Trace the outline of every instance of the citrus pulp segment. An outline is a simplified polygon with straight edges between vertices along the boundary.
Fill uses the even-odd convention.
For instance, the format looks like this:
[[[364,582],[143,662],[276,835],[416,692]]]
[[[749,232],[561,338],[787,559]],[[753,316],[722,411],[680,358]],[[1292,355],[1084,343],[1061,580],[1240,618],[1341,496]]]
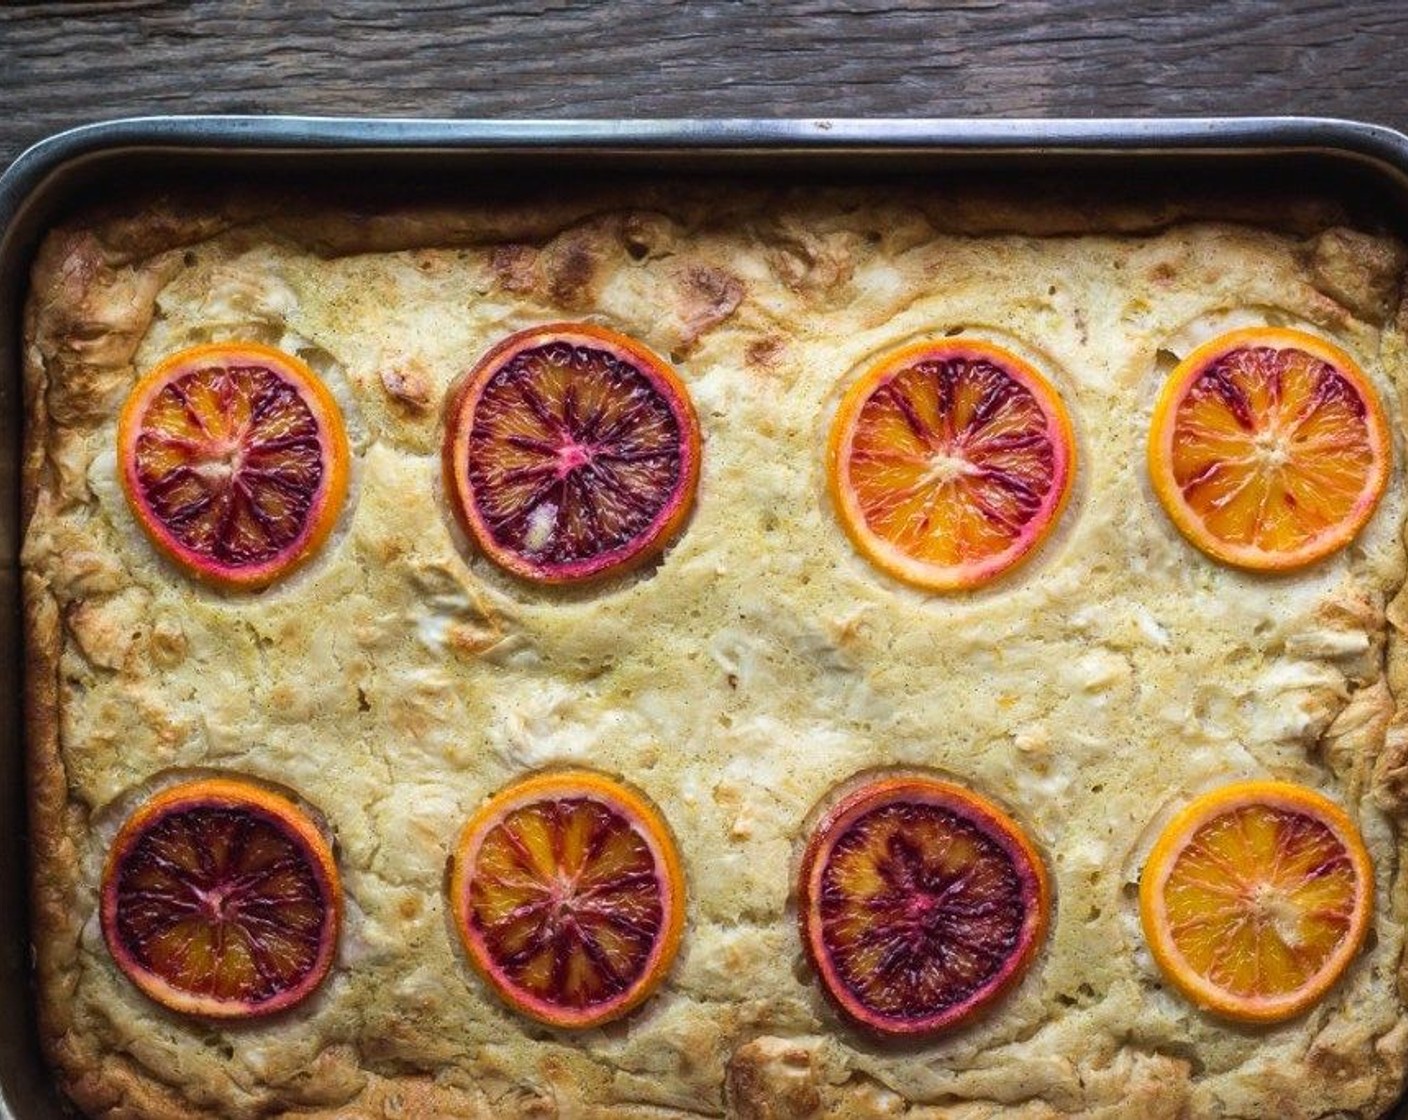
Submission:
[[[229,589],[260,589],[287,573],[318,551],[334,525],[347,491],[349,451],[340,412],[329,391],[303,361],[275,349],[255,343],[233,342],[200,346],[172,354],[143,377],[129,395],[119,420],[117,441],[120,480],[136,519],[154,545],[191,576]]]
[[[986,1009],[1027,971],[1045,937],[1051,904],[1044,864],[1021,828],[994,803],[960,786],[926,775],[877,778],[846,796],[824,816],[812,836],[803,857],[798,894],[801,935],[806,952],[832,1001],[857,1024],[885,1036],[923,1036],[959,1025]]]
[[[1057,391],[1031,364],[995,344],[957,338],[911,345],[881,358],[845,393],[832,425],[828,449],[828,488],[842,526],[860,553],[882,570],[917,587],[934,591],[964,590],[990,582],[1029,556],[1053,529],[1068,499],[1075,468],[1075,440],[1069,417]]]
[[[464,827],[452,857],[449,891],[452,914],[471,966],[509,1006],[545,1024],[574,1028],[595,1026],[623,1016],[649,997],[669,971],[681,940],[684,916],[684,875],[673,840],[659,812],[636,792],[610,779],[585,771],[562,771],[530,777],[493,796]]]
[[[117,965],[140,990],[171,1010],[212,1019],[251,1018],[287,1009],[307,997],[322,981],[333,962],[342,915],[342,887],[328,842],[306,813],[286,797],[252,783],[214,777],[172,786],[148,799],[122,825],[108,853],[101,886],[101,924],[105,940]]]
[[[1206,342],[1181,361],[1164,385],[1154,411],[1148,446],[1148,468],[1156,495],[1179,531],[1200,550],[1223,562],[1248,569],[1289,570],[1311,564],[1348,544],[1366,523],[1384,492],[1391,468],[1391,441],[1384,411],[1370,380],[1346,352],[1304,331],[1262,327],[1234,331]]]
[[[516,333],[495,346],[466,378],[449,403],[443,453],[446,487],[461,525],[488,559],[516,576],[546,584],[576,583],[623,573],[659,554],[684,524],[692,508],[700,467],[701,442],[697,418],[686,388],[672,369],[638,342],[605,328],[587,324],[553,324]]]
[[[1373,910],[1373,877],[1369,857],[1355,825],[1343,810],[1322,795],[1289,783],[1255,780],[1223,787],[1195,799],[1171,820],[1152,848],[1140,880],[1140,916],[1145,936],[1164,975],[1192,1001],[1206,1009],[1238,1020],[1268,1022],[1291,1018],[1316,1003],[1337,980],[1364,942]]]

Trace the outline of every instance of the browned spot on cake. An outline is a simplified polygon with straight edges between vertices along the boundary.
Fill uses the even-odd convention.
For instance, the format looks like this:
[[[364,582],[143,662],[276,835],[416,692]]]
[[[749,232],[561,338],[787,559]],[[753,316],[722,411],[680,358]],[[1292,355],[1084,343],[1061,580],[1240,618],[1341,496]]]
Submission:
[[[827,633],[834,645],[840,650],[853,649],[863,644],[869,629],[865,619],[866,608],[859,607],[842,616],[827,620],[825,624]]]
[[[788,229],[789,236],[775,245],[767,255],[768,263],[779,280],[789,288],[799,293],[828,294],[850,280],[854,272],[856,251],[863,243],[854,233],[836,232],[821,235],[798,224]]]
[[[380,377],[383,388],[395,402],[419,413],[428,408],[433,390],[428,376],[415,362],[382,369]]]
[[[180,622],[174,618],[164,617],[153,624],[148,643],[149,654],[154,664],[164,668],[173,668],[185,659],[188,645],[186,636]]]
[[[1168,287],[1177,276],[1177,270],[1168,262],[1161,262],[1149,270],[1147,276],[1152,283],[1160,287]]]
[[[813,1052],[804,1046],[776,1037],[760,1037],[738,1048],[728,1061],[726,1085],[729,1114],[741,1120],[802,1120],[815,1115],[822,1106],[818,1072],[813,1065]]]
[[[67,627],[78,649],[90,664],[111,670],[127,669],[135,648],[144,647],[150,632],[149,613],[151,596],[140,589],[134,588],[114,596],[91,599],[81,599],[72,603],[65,612]]]
[[[415,268],[423,274],[437,276],[446,275],[452,272],[455,262],[455,255],[443,251],[427,249],[412,250],[411,259]]]
[[[1372,631],[1380,615],[1382,608],[1376,597],[1371,598],[1369,594],[1357,588],[1345,588],[1334,598],[1323,601],[1316,606],[1314,613],[1316,621],[1333,628]]]
[[[558,240],[547,250],[541,263],[545,273],[547,294],[553,302],[565,308],[580,309],[592,303],[597,275],[597,254],[591,237],[584,233],[571,233]]]
[[[1305,317],[1314,326],[1333,333],[1343,332],[1353,329],[1355,322],[1355,314],[1337,298],[1322,291],[1316,290],[1308,295]]]
[[[571,1101],[582,1097],[581,1087],[570,1066],[565,1060],[556,1055],[548,1054],[539,1060],[540,1077],[550,1086],[549,1092],[523,1101],[519,1107],[524,1117],[541,1118],[545,1120],[558,1120],[560,1114],[556,1103],[557,1099]]]
[[[784,340],[774,336],[766,336],[752,340],[745,351],[745,360],[749,366],[768,374],[775,374],[785,349]]]
[[[739,306],[745,294],[745,288],[741,280],[724,269],[707,264],[693,263],[679,269],[675,274],[678,312],[681,323],[681,349],[689,350],[702,335],[730,317]]]
[[[181,267],[177,254],[165,255],[144,268],[110,267],[92,234],[75,234],[45,242],[35,269],[36,288],[51,284],[55,294],[44,310],[35,342],[49,372],[49,387],[45,402],[51,417],[62,427],[97,424],[114,412],[135,376],[131,362],[154,316],[156,296],[165,282]]]
[[[673,238],[673,221],[665,215],[646,211],[628,213],[621,222],[620,236],[627,254],[632,260],[641,261],[665,255],[667,246]]]
[[[1391,722],[1385,733],[1382,751],[1375,762],[1370,784],[1370,792],[1375,804],[1388,813],[1402,813],[1408,810],[1408,726],[1400,716]],[[1402,982],[1405,993],[1408,993],[1408,967]]]
[[[1308,262],[1314,284],[1320,291],[1358,316],[1376,324],[1382,324],[1387,320],[1401,284],[1403,271],[1408,265],[1408,255],[1400,244],[1337,226],[1323,232],[1307,246]]]
[[[525,294],[534,290],[535,268],[538,251],[531,246],[520,244],[499,245],[493,250],[490,260],[491,268],[503,288],[516,294]]]
[[[344,1105],[363,1091],[367,1085],[368,1075],[361,1069],[359,1056],[355,1048],[346,1044],[336,1044],[329,1046],[305,1063],[301,1061],[280,1069],[279,1081],[287,1088],[291,1099],[303,1105],[332,1107]],[[288,1080],[283,1080],[283,1070],[288,1070]]]
[[[531,1120],[557,1120],[560,1114],[555,1102],[545,1097],[539,1096],[523,1097],[518,1104],[519,1114]]]
[[[1307,1050],[1306,1058],[1308,1066],[1327,1080],[1338,1082],[1347,1080],[1363,1072],[1362,1056],[1353,1049],[1346,1050],[1332,1043],[1328,1044],[1318,1041]]]
[[[491,649],[503,639],[503,630],[495,618],[487,617],[480,621],[454,623],[447,628],[446,642],[457,654],[476,655]]]
[[[432,561],[413,565],[410,575],[414,585],[426,598],[443,600],[447,614],[452,613],[443,633],[443,640],[448,648],[459,655],[479,655],[497,645],[505,636],[503,617],[480,591],[464,570]]]

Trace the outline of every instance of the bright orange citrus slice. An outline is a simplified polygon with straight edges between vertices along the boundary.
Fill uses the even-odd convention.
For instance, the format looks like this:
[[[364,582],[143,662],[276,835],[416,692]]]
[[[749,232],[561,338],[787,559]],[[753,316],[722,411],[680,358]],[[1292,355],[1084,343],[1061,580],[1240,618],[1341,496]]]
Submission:
[[[1311,564],[1346,545],[1368,521],[1385,489],[1391,468],[1391,439],[1381,403],[1367,376],[1344,351],[1322,339],[1299,330],[1264,327],[1232,331],[1203,344],[1180,362],[1162,389],[1154,411],[1148,447],[1148,467],[1155,492],[1177,528],[1193,545],[1222,562],[1249,569],[1288,570]]]
[[[210,778],[175,785],[146,800],[122,825],[107,856],[101,887],[101,925],[107,945],[118,966],[142,992],[171,1010],[212,1019],[248,1018],[279,1012],[303,1000],[322,982],[334,959],[342,912],[342,888],[329,843],[307,814],[288,798],[256,784],[228,778]]]
[[[914,344],[883,357],[845,393],[830,431],[827,485],[841,524],[860,553],[886,573],[928,591],[954,591],[976,587],[998,577],[1030,555],[1052,530],[1067,500],[1075,468],[1075,440],[1066,410],[1054,387],[1028,362],[996,345],[971,339],[958,338]]]
[[[928,1036],[963,1023],[990,1006],[1025,974],[1044,939],[1049,919],[1050,893],[1043,863],[1021,827],[995,803],[961,786],[922,774],[875,779],[842,798],[820,821],[803,856],[798,894],[802,942],[828,996],[852,1021],[881,1035]]]
[[[1363,944],[1372,915],[1374,887],[1370,859],[1357,829],[1346,812],[1322,795],[1291,783],[1251,781],[1226,786],[1197,798],[1173,818],[1156,842],[1146,862],[1140,881],[1140,911],[1145,936],[1163,973],[1192,1001],[1208,1010],[1242,1021],[1271,1022],[1294,1017],[1318,1001],[1339,977]]]
[[[488,560],[519,577],[543,584],[581,583],[624,573],[658,555],[681,529],[693,507],[701,459],[700,430],[688,390],[675,372],[642,344],[608,328],[581,323],[548,325],[518,332],[491,348],[450,398],[442,457],[446,488],[459,522]]]
[[[640,794],[608,778],[586,771],[562,771],[532,776],[496,794],[467,822],[452,856],[449,895],[457,928],[472,967],[511,1008],[551,1026],[577,1028],[594,1026],[623,1016],[649,997],[669,971],[680,944],[684,917],[684,874],[675,844],[660,814]]]
[[[191,576],[228,589],[264,588],[312,556],[325,541],[337,518],[347,490],[349,450],[340,412],[327,388],[301,360],[270,347],[245,341],[202,345],[171,355],[144,376],[128,397],[118,425],[118,463],[123,488],[138,521],[155,546]]]

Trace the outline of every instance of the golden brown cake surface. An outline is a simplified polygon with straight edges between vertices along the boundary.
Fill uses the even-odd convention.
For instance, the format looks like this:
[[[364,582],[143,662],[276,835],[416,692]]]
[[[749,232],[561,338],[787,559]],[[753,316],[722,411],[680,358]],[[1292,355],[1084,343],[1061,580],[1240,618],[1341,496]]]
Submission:
[[[1403,980],[1405,890],[1397,825],[1408,806],[1403,526],[1404,250],[1315,206],[1253,224],[1134,209],[1031,209],[914,187],[794,191],[685,185],[543,200],[386,211],[177,204],[75,221],[49,236],[37,261],[26,316],[25,584],[28,616],[35,929],[43,1039],[65,1089],[93,1116],[461,1116],[1103,1118],[1378,1116],[1398,1095],[1408,1052]],[[604,323],[669,356],[692,394],[704,434],[703,468],[694,517],[657,568],[596,589],[543,592],[490,568],[459,538],[440,486],[441,409],[450,385],[511,330],[571,318]],[[929,767],[999,800],[1030,831],[1050,870],[1055,904],[1049,941],[1021,985],[980,1021],[924,1045],[883,1046],[841,1023],[806,969],[791,906],[794,874],[813,808],[838,783],[871,767]],[[995,341],[1034,362],[1065,396],[1080,448],[1075,493],[1058,529],[1032,562],[972,595],[930,596],[889,581],[854,553],[827,503],[821,447],[840,391],[870,359],[903,342],[954,332]],[[680,844],[689,890],[683,949],[666,984],[628,1020],[578,1034],[541,1029],[500,1005],[465,966],[444,908],[445,860],[463,823],[486,796],[527,772],[564,763],[625,777],[659,806]],[[335,833],[348,906],[337,965],[311,1000],[277,1019],[222,1029],[165,1013],[125,981],[104,948],[95,910],[104,853],[126,811],[158,784],[213,769],[292,787]],[[1299,574],[1265,577],[1224,568],[1189,547],[1156,504],[1142,462],[1153,397],[1177,357],[1222,328],[1253,323],[1298,325],[1340,344],[1366,368],[1392,416],[1399,460],[1386,499],[1353,547]],[[127,509],[115,468],[115,416],[138,376],[177,348],[225,338],[266,342],[301,356],[328,384],[344,410],[353,456],[351,493],[333,538],[305,568],[258,595],[207,591],[157,556]],[[1324,790],[1357,817],[1375,862],[1379,902],[1369,946],[1320,1005],[1288,1024],[1248,1029],[1201,1013],[1163,983],[1140,934],[1135,885],[1159,824],[1195,792],[1237,777],[1277,776]]]

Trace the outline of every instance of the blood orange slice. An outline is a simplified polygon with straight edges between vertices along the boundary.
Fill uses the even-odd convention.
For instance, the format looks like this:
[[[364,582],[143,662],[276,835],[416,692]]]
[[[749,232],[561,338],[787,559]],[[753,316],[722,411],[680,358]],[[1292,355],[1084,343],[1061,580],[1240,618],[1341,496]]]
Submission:
[[[334,525],[347,490],[349,451],[340,413],[330,393],[306,365],[291,355],[254,343],[234,342],[199,346],[169,356],[140,380],[125,404],[118,426],[118,460],[122,485],[138,521],[154,545],[192,576],[227,589],[264,588],[317,552]]]
[[[847,795],[824,816],[806,848],[800,873],[799,917],[804,947],[830,998],[859,1025],[886,1036],[928,1035],[965,1022],[993,1003],[1026,972],[1046,934],[1050,907],[1048,881],[1042,862],[1021,828],[994,803],[955,784],[922,775],[878,778]]]
[[[452,859],[449,890],[452,912],[471,965],[508,1005],[533,1018],[556,1027],[591,1027],[625,1015],[649,996],[668,972],[680,944],[684,913],[684,877],[675,845],[659,813],[636,792],[592,772],[550,772],[525,779],[494,796],[474,815],[461,834]]]
[[[1331,554],[1352,540],[1371,516],[1388,482],[1392,445],[1383,409],[1368,377],[1344,351],[1309,333],[1281,328],[1253,328],[1227,333],[1195,349],[1174,370],[1156,401],[1148,447],[1148,467],[1155,492],[1177,528],[1193,545],[1224,563],[1251,569],[1280,570],[1299,568]]]
[[[116,964],[143,993],[174,1011],[215,1019],[247,1018],[280,1012],[304,999],[320,984],[332,964],[341,921],[342,890],[328,842],[307,814],[286,797],[245,781],[214,777],[173,786],[148,799],[121,827],[107,857],[101,888],[101,927]]]
[[[482,359],[450,400],[443,454],[445,481],[457,518],[487,558],[517,576],[547,584],[575,583],[622,573],[657,555],[680,529],[692,508],[700,464],[700,437],[697,419],[685,386],[666,364],[637,342],[608,329],[585,324],[555,324],[518,332],[498,344]]]
[[[1373,878],[1370,860],[1358,831],[1346,813],[1322,795],[1287,782],[1255,781],[1229,785],[1197,798],[1174,817],[1156,841],[1140,878],[1140,913],[1145,936],[1161,969],[1171,982],[1199,1006],[1237,1020],[1267,1022],[1295,1017],[1320,999],[1336,981],[1363,944],[1373,911]]]
[[[1069,419],[1058,393],[1031,364],[995,345],[968,338],[915,344],[886,355],[846,392],[831,428],[828,457],[828,487],[842,525],[858,550],[879,569],[925,590],[950,591],[973,588],[998,577],[1031,554],[1053,528],[1067,500],[1075,467],[1075,443]]]

